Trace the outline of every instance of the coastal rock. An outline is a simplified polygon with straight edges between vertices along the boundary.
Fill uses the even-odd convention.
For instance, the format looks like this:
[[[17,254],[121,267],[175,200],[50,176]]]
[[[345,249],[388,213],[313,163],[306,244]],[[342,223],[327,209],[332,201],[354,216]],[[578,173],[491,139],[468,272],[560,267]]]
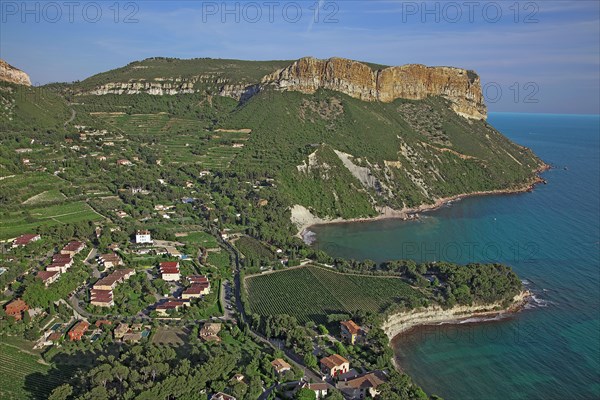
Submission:
[[[4,81],[8,82],[27,86],[31,86],[31,82],[29,77],[26,73],[19,69],[12,66],[4,61],[5,60],[0,59],[0,81]]]
[[[472,317],[500,314],[512,311],[519,308],[531,295],[529,291],[523,291],[514,297],[510,307],[504,308],[501,303],[496,303],[467,306],[456,306],[449,309],[444,309],[438,305],[412,310],[408,312],[391,315],[383,324],[382,328],[390,340],[390,341],[399,334],[409,330],[414,327],[422,325],[434,325],[439,323],[456,321]]]
[[[323,60],[307,57],[301,59],[286,67],[264,77],[260,83],[264,86],[270,86],[278,90],[291,90],[309,94],[313,93],[320,88],[341,92],[364,101],[373,101],[390,102],[398,98],[418,100],[431,96],[442,96],[451,102],[453,110],[464,117],[476,119],[485,119],[487,115],[478,75],[473,71],[450,67],[429,67],[417,64],[383,68],[375,71],[367,65],[356,61],[340,58],[333,58]]]

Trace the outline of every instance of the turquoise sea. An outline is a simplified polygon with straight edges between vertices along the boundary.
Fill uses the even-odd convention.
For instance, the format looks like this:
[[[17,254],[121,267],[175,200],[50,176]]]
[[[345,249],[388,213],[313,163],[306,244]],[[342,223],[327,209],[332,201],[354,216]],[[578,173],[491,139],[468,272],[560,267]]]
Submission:
[[[490,115],[489,122],[513,141],[531,148],[553,168],[543,174],[548,184],[538,185],[532,193],[466,198],[435,211],[423,214],[420,221],[389,220],[314,227],[316,245],[337,256],[380,261],[397,258],[409,258],[417,260],[445,260],[457,262],[501,262],[511,265],[535,295],[535,300],[523,311],[505,319],[419,328],[394,339],[393,344],[399,365],[430,393],[435,393],[447,399],[600,399],[600,393],[600,116],[497,113]]]

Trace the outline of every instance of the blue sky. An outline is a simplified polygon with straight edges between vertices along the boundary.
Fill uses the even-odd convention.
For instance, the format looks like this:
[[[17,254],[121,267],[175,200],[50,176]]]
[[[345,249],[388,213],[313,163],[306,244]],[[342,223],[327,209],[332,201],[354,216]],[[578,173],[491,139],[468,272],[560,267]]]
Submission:
[[[560,1],[350,1],[241,1],[237,2],[209,1],[75,1],[71,6],[67,1],[29,2],[2,0],[0,4],[0,57],[29,73],[34,83],[80,80],[94,74],[124,65],[132,61],[155,56],[232,58],[257,60],[294,59],[309,55],[321,58],[337,56],[389,65],[412,63],[456,66],[475,70],[481,77],[490,111],[569,113],[600,113],[600,0]]]

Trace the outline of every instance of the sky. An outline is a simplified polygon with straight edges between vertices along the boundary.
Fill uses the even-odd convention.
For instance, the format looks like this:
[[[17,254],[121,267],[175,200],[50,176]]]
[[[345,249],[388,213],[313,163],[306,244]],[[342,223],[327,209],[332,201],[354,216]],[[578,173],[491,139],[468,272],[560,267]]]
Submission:
[[[488,109],[493,112],[521,112],[600,114],[600,0],[477,1],[471,0],[447,1],[303,0],[289,1],[165,1],[155,0],[133,1],[20,1],[0,0],[0,58],[28,73],[35,84],[81,80],[94,74],[122,66],[136,60],[157,56],[187,58],[204,57],[258,60],[295,59],[305,56],[324,58],[335,56],[387,65],[418,63],[434,66],[443,65],[472,69],[480,75]]]

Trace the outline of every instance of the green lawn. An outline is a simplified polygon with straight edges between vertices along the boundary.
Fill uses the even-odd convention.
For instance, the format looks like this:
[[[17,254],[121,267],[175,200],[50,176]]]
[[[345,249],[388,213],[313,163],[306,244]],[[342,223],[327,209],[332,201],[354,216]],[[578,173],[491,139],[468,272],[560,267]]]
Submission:
[[[214,266],[218,268],[228,268],[230,265],[229,253],[223,250],[217,252],[208,252],[207,263]]]
[[[202,231],[195,232],[188,232],[187,236],[179,237],[178,240],[186,244],[199,245],[206,248],[215,248],[219,247],[217,240],[214,236],[206,232]]]
[[[44,225],[50,225],[63,224],[84,221],[92,221],[101,220],[103,217],[98,214],[85,202],[80,201],[63,204],[36,208],[28,208],[4,213],[0,221],[0,239],[6,239],[18,236],[20,234],[32,232],[38,227]]]
[[[386,306],[393,302],[412,297],[419,298],[424,296],[399,278],[387,277],[365,276],[349,274],[344,274],[320,267],[309,266],[246,278],[245,284],[248,294],[251,311],[263,316],[285,314],[295,316],[299,322],[304,323],[311,320],[317,323],[326,323],[327,314],[350,313],[361,310],[377,313],[382,312]]]

